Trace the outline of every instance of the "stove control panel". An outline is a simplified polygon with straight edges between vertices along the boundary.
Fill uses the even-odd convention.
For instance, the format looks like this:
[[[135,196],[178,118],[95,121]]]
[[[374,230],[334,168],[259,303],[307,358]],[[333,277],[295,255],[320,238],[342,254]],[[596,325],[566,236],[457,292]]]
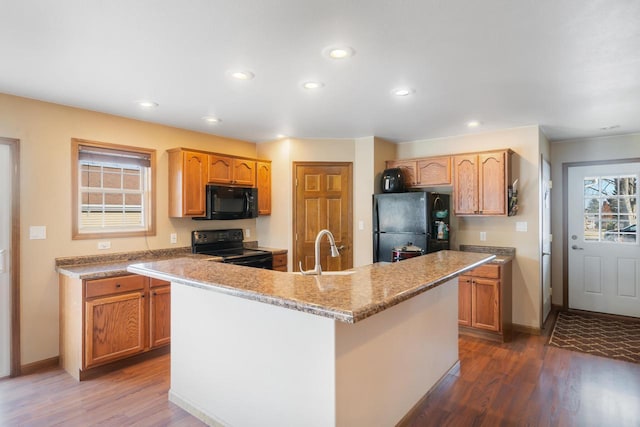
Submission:
[[[210,244],[214,243],[233,242],[242,242],[244,238],[242,229],[230,229],[226,230],[196,230],[192,232],[192,245]]]

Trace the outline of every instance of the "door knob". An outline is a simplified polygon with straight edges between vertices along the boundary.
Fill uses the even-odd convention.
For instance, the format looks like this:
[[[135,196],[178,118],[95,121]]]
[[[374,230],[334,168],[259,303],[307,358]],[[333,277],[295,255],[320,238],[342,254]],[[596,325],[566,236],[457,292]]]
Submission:
[[[574,244],[571,248],[574,250],[584,250],[583,248],[579,247],[578,246]]]

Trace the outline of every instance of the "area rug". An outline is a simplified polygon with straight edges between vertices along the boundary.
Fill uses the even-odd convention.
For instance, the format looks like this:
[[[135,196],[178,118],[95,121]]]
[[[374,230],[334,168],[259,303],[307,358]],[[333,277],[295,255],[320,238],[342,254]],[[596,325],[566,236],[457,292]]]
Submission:
[[[565,349],[616,359],[637,363],[640,363],[640,322],[613,319],[566,312],[560,312],[549,341],[549,345]]]

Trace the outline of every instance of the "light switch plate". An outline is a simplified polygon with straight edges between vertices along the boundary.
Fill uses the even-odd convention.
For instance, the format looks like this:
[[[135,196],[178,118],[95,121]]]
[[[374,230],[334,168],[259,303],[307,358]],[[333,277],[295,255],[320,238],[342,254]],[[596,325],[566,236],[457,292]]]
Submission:
[[[46,239],[46,226],[30,226],[29,233],[30,239],[33,240],[42,240]]]
[[[486,241],[486,232],[482,231],[481,233],[480,231],[480,241]]]
[[[170,243],[172,244],[176,244],[177,242],[177,233],[171,233],[170,236]]]
[[[251,233],[250,229],[245,229],[244,237],[245,239],[251,237]]]
[[[516,221],[516,231],[521,232],[527,232],[528,227],[527,226],[527,222],[522,221],[518,221],[517,223]]]

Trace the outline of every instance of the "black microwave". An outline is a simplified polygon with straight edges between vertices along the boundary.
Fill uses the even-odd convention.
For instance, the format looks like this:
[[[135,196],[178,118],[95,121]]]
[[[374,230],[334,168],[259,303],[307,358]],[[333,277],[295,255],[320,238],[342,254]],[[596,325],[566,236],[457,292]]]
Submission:
[[[256,188],[222,186],[216,185],[206,185],[206,217],[198,217],[192,219],[201,220],[227,220],[253,218],[258,217],[258,196]]]

